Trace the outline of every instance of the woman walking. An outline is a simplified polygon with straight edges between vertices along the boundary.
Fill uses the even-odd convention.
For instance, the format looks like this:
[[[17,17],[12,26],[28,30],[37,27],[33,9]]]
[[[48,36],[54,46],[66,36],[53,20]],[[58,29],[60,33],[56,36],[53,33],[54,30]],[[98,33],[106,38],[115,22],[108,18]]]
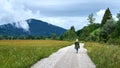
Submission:
[[[76,53],[78,53],[78,49],[80,48],[78,39],[77,38],[74,44],[75,44]]]

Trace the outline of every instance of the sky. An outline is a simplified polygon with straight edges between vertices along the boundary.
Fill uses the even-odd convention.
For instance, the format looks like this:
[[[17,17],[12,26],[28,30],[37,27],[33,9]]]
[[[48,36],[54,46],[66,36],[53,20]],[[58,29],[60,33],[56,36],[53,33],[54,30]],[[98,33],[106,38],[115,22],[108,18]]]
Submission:
[[[117,13],[119,13],[120,9],[120,1],[118,0],[112,1],[114,0],[86,0],[88,1],[84,0],[0,0],[0,25],[7,24],[7,23],[11,23],[15,22],[16,23],[16,27],[20,27],[23,28],[28,31],[29,29],[29,27],[26,21],[25,20],[33,18],[36,19],[42,20],[52,24],[55,25],[62,27],[66,29],[68,29],[72,26],[74,26],[76,30],[78,30],[89,24],[87,19],[89,14],[93,13],[94,14],[94,18],[96,18],[95,22],[98,23],[100,23],[104,13],[107,8],[110,8],[112,14],[115,19]]]

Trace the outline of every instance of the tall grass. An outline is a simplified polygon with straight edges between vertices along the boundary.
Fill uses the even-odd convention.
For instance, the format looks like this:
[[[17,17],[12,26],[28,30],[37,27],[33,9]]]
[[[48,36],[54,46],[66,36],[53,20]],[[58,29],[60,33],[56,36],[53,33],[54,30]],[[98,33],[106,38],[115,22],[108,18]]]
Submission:
[[[86,43],[85,45],[87,46],[85,46],[88,50],[88,54],[94,63],[95,63],[96,67],[97,68],[120,68],[120,47],[118,46],[113,46],[105,44],[95,43]]]
[[[58,41],[46,40],[47,41],[43,40],[1,40],[0,43],[0,68],[30,68],[30,66],[37,62],[39,60],[43,58],[47,57],[51,54],[56,51],[60,48],[64,47],[71,44],[71,42],[62,41]]]

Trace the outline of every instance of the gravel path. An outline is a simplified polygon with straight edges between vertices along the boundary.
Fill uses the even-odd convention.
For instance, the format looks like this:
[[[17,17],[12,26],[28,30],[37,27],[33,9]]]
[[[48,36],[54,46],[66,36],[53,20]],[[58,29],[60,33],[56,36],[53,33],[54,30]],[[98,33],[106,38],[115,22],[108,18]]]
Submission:
[[[61,49],[57,51],[57,52],[52,54],[52,55],[47,58],[43,59],[40,61],[39,61],[30,68],[95,68],[95,66],[93,62],[91,60],[87,54],[87,50],[84,48],[84,44],[82,43],[80,43],[80,48],[78,54],[76,54],[76,52],[74,48],[74,45],[69,46]]]

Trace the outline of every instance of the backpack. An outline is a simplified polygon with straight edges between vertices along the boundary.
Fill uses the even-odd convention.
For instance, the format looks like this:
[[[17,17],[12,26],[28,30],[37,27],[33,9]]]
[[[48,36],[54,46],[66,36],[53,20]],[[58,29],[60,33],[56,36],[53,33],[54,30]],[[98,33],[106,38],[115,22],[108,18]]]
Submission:
[[[80,47],[79,44],[79,42],[75,42],[75,49]]]

